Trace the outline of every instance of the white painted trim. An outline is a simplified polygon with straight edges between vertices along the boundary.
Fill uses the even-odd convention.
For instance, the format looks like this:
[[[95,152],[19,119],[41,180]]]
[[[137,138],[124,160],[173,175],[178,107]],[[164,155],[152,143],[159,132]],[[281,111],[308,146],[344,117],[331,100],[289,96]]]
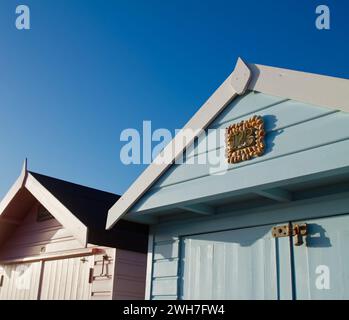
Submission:
[[[25,160],[23,165],[22,170],[20,175],[16,181],[12,186],[8,192],[0,203],[0,222],[2,221],[1,216],[7,207],[15,196],[24,185],[27,177],[27,160]]]
[[[26,189],[49,211],[52,216],[73,234],[76,239],[85,247],[87,246],[87,240],[88,228],[72,213],[57,199],[45,188],[41,185],[39,181],[34,178],[29,172],[25,184]]]
[[[96,252],[96,248],[83,248],[85,249],[72,250],[60,252],[50,253],[43,254],[39,256],[35,256],[16,259],[14,259],[4,260],[0,261],[0,264],[4,265],[7,264],[12,264],[25,263],[39,261],[45,261],[63,259],[84,256],[94,255],[99,254],[104,254],[102,253],[106,251],[101,249],[99,250],[102,250],[97,253]]]
[[[226,106],[235,98],[239,95],[244,93],[247,88],[256,91],[271,95],[338,110],[349,112],[349,80],[296,71],[253,64],[246,66],[240,58],[234,71],[199,110],[184,128],[201,129],[205,129]],[[131,186],[109,211],[107,223],[107,229],[110,229],[144,194],[172,164],[158,165],[152,163]],[[177,142],[182,140],[181,132],[164,148],[164,155],[172,151]],[[187,142],[184,149],[191,145],[192,139]],[[173,161],[177,158],[178,154],[174,154]]]
[[[154,237],[152,233],[153,232],[149,232],[148,241],[147,264],[146,269],[146,279],[145,296],[145,300],[151,300],[152,278],[153,272],[152,267],[153,269],[153,255],[154,241]]]
[[[349,80],[338,78],[302,72],[254,64],[248,64],[253,76],[248,89],[279,97],[286,98],[318,106],[327,107],[333,109],[337,109],[342,111],[349,112]]]
[[[171,160],[164,164],[159,164],[156,158],[146,169],[124,194],[109,211],[107,222],[107,229],[110,229],[135,203],[171,165],[181,154],[183,150],[190,146],[199,132],[207,127],[233,99],[239,95],[244,93],[247,88],[251,75],[250,70],[242,60],[239,58],[234,71],[205,103],[168,145],[163,149],[163,154],[172,154]],[[192,130],[192,134],[188,136],[188,129]]]

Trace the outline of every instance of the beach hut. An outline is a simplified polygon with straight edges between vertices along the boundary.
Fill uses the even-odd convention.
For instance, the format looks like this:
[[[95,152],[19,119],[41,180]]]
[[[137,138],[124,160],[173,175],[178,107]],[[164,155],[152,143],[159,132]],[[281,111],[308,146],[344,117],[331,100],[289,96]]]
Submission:
[[[193,117],[182,130],[109,211],[107,227],[113,231],[120,219],[150,224],[146,299],[349,299],[349,80],[247,63],[239,59],[235,69]],[[219,133],[218,138],[210,139],[210,134]],[[182,164],[176,161],[183,156]],[[170,161],[162,161],[167,155]]]
[[[25,164],[20,176],[0,204],[0,300],[38,300],[85,300],[108,299],[144,299],[148,229],[146,225],[121,220],[114,231],[106,231],[105,226],[108,210],[120,196],[114,194],[71,183],[28,171]]]

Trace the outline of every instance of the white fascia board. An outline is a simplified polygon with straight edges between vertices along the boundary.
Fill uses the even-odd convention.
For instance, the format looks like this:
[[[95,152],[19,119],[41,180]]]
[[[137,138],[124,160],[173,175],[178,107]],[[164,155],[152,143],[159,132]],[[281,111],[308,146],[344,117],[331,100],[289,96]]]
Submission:
[[[72,233],[77,240],[85,247],[87,246],[87,242],[88,228],[74,215],[55,197],[37,180],[29,172],[25,184],[26,189],[45,207],[56,220]]]
[[[25,160],[22,169],[20,176],[17,179],[3,199],[0,203],[0,217],[8,206],[12,200],[19,191],[24,185],[27,177],[27,160]]]
[[[345,79],[302,72],[254,64],[248,65],[252,72],[252,78],[249,84],[249,89],[278,97],[286,98],[318,106],[349,112],[349,80]]]
[[[107,222],[107,229],[113,228],[113,226],[135,203],[159,178],[183,152],[187,148],[194,142],[195,138],[200,131],[205,129],[221,112],[231,101],[239,95],[243,94],[247,88],[251,77],[251,71],[243,61],[239,58],[233,72],[196,113],[185,126],[164,149],[158,157],[170,154],[171,160],[161,164],[155,159],[153,163],[146,168],[146,169],[124,194],[109,211]],[[194,134],[188,136],[188,129]]]

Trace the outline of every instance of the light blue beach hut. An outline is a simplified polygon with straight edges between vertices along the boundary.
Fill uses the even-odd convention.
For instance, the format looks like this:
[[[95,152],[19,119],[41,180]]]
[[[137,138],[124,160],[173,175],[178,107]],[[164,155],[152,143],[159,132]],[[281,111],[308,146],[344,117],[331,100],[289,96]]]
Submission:
[[[170,163],[152,163],[119,200],[109,212],[107,228],[111,228],[121,218],[150,225],[147,274],[147,299],[349,299],[349,80],[245,63],[240,58],[234,71],[198,111],[185,127],[188,132],[185,143],[181,146],[185,130],[181,131],[159,156],[170,154]],[[226,132],[226,136],[216,145],[209,143],[208,128]],[[183,154],[183,164],[174,162]],[[224,155],[214,162],[219,152]]]

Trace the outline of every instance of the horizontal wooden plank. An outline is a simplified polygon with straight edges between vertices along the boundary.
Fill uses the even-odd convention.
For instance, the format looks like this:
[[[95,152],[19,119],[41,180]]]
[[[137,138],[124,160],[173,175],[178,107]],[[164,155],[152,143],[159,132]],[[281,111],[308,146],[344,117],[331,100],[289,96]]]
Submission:
[[[165,240],[175,236],[179,237],[187,235],[198,234],[218,231],[223,230],[235,229],[258,226],[268,224],[272,224],[285,223],[292,220],[300,221],[306,219],[345,214],[349,212],[349,193],[337,194],[339,195],[324,196],[300,201],[296,201],[288,203],[281,203],[270,206],[240,210],[231,209],[224,213],[218,214],[213,217],[210,216],[179,220],[175,223],[165,223],[157,225],[157,238]]]
[[[252,165],[246,165],[234,170],[229,170],[223,175],[212,175],[181,183],[180,189],[177,185],[172,185],[157,191],[155,195],[144,198],[139,202],[137,210],[142,211],[149,210],[158,207],[163,207],[173,205],[192,204],[193,200],[200,201],[218,197],[224,194],[225,196],[242,193],[253,192],[258,188],[270,188],[279,187],[291,181],[296,182],[301,182],[312,179],[312,176],[325,176],[334,174],[330,171],[335,170],[340,174],[348,171],[349,167],[349,159],[347,155],[347,150],[349,150],[349,140],[346,140],[312,149],[307,150],[264,161],[257,162]]]
[[[176,259],[174,260],[163,260],[155,261],[153,265],[153,276],[154,278],[165,277],[170,277],[177,276],[178,274],[178,260]]]
[[[154,260],[179,258],[178,257],[178,248],[179,242],[177,241],[173,241],[175,242],[171,242],[163,244],[159,243],[155,244],[154,251]]]
[[[91,300],[111,300],[112,298],[112,292],[92,292],[91,295]]]
[[[80,257],[93,255],[93,249],[91,248],[79,248],[81,249],[70,250],[58,252],[48,253],[43,254],[35,256],[27,256],[23,258],[18,258],[6,260],[1,260],[1,263],[6,264],[22,263],[27,262],[46,260],[53,260],[69,258],[77,257],[82,256]]]
[[[152,300],[176,300],[178,299],[176,295],[168,296],[162,296],[158,295],[160,296],[154,296],[153,295]]]
[[[144,300],[144,297],[140,296],[134,296],[126,295],[127,294],[119,296],[115,299],[120,300],[136,300],[134,301],[140,300]]]
[[[22,237],[17,237],[12,240],[14,241],[8,241],[10,242],[5,245],[9,248],[11,247],[15,250],[19,247],[28,247],[38,245],[45,245],[49,243],[55,243],[69,241],[74,240],[74,237],[70,234],[69,233],[62,230],[62,232],[51,236],[50,232],[46,233],[39,234],[35,234],[30,236]]]
[[[133,294],[137,296],[138,296],[140,295],[144,297],[145,287],[145,281],[137,281],[129,279],[124,279],[119,277],[116,280],[114,291],[117,295],[129,294]]]
[[[271,106],[280,104],[281,102],[286,101],[286,99],[260,93],[251,91],[246,94],[233,100],[221,113],[214,121],[211,126],[215,126],[226,123],[228,121],[242,117],[255,112],[261,111]]]
[[[250,166],[257,163],[290,154],[295,153],[349,138],[349,127],[347,124],[349,120],[349,115],[340,113],[331,113],[323,117],[317,118],[309,122],[302,123],[286,128],[281,131],[275,130],[267,134],[266,139],[266,150],[264,155],[251,160],[235,164],[228,165],[225,156],[225,141],[221,141],[220,149],[211,150],[207,154],[207,164],[198,164],[198,156],[188,159],[182,164],[176,164],[172,166],[166,174],[151,190],[145,198],[150,196],[155,193],[161,188],[208,175],[222,173],[226,170],[234,170],[246,166]],[[218,159],[219,165],[215,165]],[[217,153],[219,157],[217,160]]]
[[[112,278],[106,279],[108,278],[103,278],[105,279],[94,280],[92,284],[92,292],[99,292],[112,291],[113,289],[113,280]]]
[[[52,219],[40,222],[41,223],[36,222],[36,216],[34,221],[27,222],[25,221],[18,227],[18,231],[20,231],[24,233],[29,233],[47,231],[52,231],[61,229],[63,227],[56,219]]]
[[[121,277],[124,276],[133,278],[135,280],[143,280],[145,279],[146,271],[146,266],[145,264],[141,265],[124,264],[119,262],[117,266],[117,277]]]
[[[12,250],[12,248],[5,248],[1,253],[1,260],[18,259],[24,259],[27,257],[39,256],[43,255],[42,247],[46,247],[45,248],[44,254],[48,254],[79,249],[81,249],[81,245],[79,241],[75,240],[66,241],[54,243],[50,243],[42,245],[37,245],[25,247],[17,247],[16,250]]]
[[[133,264],[138,265],[144,265],[146,262],[146,258],[147,260],[146,254],[132,251],[127,250],[123,250],[117,249],[116,252],[116,259],[121,262]]]
[[[170,296],[176,296],[177,294],[177,277],[173,277],[175,278],[171,278],[157,279],[153,280],[152,293],[153,296],[161,296],[165,295]]]
[[[241,117],[234,117],[222,123],[213,123],[208,129],[223,129],[223,130],[232,124],[249,119],[254,115],[262,116],[264,121],[264,127],[267,132],[278,130],[304,122],[310,121],[319,117],[338,112],[339,111],[316,106],[314,106],[291,100],[286,100],[263,109],[255,113],[255,112],[247,114]]]

